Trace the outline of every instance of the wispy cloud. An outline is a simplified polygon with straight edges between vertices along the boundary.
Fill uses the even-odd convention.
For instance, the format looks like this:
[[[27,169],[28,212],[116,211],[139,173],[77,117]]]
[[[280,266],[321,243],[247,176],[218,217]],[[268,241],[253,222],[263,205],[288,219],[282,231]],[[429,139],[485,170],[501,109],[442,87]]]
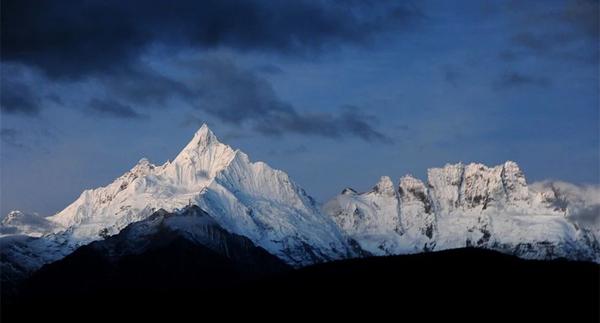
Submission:
[[[98,99],[93,99],[89,104],[89,108],[91,112],[95,115],[106,117],[110,117],[128,119],[140,119],[147,117],[135,111],[132,107],[111,99],[106,99],[102,100]]]
[[[507,72],[500,76],[500,77],[495,83],[496,88],[501,89],[507,89],[527,86],[542,87],[546,87],[551,84],[551,80],[545,77],[537,76],[530,75],[514,71],[510,71],[512,72]]]
[[[555,204],[558,207],[567,209],[567,214],[570,218],[586,227],[592,227],[600,229],[600,185],[577,185],[560,181],[543,181],[531,184],[532,189],[539,192],[544,191],[553,191],[556,196]]]

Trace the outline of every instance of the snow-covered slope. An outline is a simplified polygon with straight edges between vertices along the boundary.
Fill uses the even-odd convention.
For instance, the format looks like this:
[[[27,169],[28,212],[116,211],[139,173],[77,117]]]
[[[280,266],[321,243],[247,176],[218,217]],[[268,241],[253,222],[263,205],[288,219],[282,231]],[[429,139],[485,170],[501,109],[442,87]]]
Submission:
[[[356,240],[361,242],[361,247],[370,252],[373,250],[383,250],[390,251],[397,250],[402,247],[393,238],[403,234],[404,230],[401,222],[398,216],[399,211],[399,206],[398,195],[390,178],[385,176],[375,185],[372,191],[362,194],[358,194],[353,190],[349,188],[345,189],[341,195],[336,199],[335,203],[329,203],[324,206],[324,212],[331,214],[341,229]]]
[[[569,198],[560,194],[556,189],[536,185],[536,189],[530,189],[521,170],[516,163],[510,161],[495,167],[490,167],[480,164],[457,164],[428,170],[428,184],[410,176],[401,177],[397,192],[391,190],[386,201],[378,192],[379,182],[372,191],[360,194],[348,189],[325,205],[324,209],[350,237],[354,238],[362,247],[373,254],[382,255],[398,254],[474,246],[498,250],[526,258],[547,259],[562,257],[572,259],[600,261],[600,248],[597,229],[570,218]],[[389,211],[393,209],[398,210],[394,215]]]
[[[142,220],[160,208],[170,211],[182,208],[190,204],[197,205],[211,214],[223,228],[233,233],[248,237],[255,243],[292,265],[297,266],[347,257],[353,254],[345,238],[331,218],[323,214],[312,199],[283,172],[272,168],[261,162],[251,162],[247,155],[220,142],[207,126],[203,125],[188,144],[173,161],[157,167],[144,158],[129,171],[107,186],[83,192],[79,198],[61,212],[44,220],[50,224],[45,232],[36,232],[44,235],[38,239],[26,238],[4,237],[3,259],[11,259],[11,265],[22,266],[28,270],[36,269],[41,264],[62,258],[79,246],[116,234],[130,223]],[[7,243],[18,240],[18,244]]]
[[[33,237],[38,237],[50,232],[56,228],[56,226],[53,222],[49,221],[44,217],[37,214],[31,214],[16,210],[15,210],[8,213],[6,217],[0,222],[0,237],[11,235],[25,235]]]

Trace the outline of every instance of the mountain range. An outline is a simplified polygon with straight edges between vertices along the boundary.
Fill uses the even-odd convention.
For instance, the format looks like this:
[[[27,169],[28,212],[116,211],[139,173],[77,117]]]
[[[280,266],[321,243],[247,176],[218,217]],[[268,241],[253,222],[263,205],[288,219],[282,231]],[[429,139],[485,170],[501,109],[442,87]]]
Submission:
[[[342,193],[324,206],[325,212],[330,215],[347,235],[359,243],[360,247],[374,255],[391,255],[470,247],[477,247],[496,250],[528,259],[550,259],[561,258],[599,262],[600,248],[597,227],[574,220],[570,215],[569,204],[558,189],[533,190],[528,187],[524,175],[516,163],[509,161],[502,165],[490,167],[477,163],[448,165],[442,168],[429,168],[427,184],[411,176],[402,176],[396,189],[389,177],[382,177],[370,192],[359,193],[350,188],[345,189]]]
[[[0,226],[0,248],[2,281],[6,286],[30,276],[41,268],[72,255],[96,255],[106,272],[117,272],[132,255],[158,250],[171,242],[206,255],[226,272],[239,273],[239,267],[259,268],[261,272],[279,268],[297,268],[319,263],[369,256],[401,255],[468,247],[491,249],[523,258],[543,260],[562,258],[600,263],[600,231],[596,225],[581,220],[573,213],[582,207],[578,201],[551,184],[528,186],[524,175],[516,163],[509,161],[494,168],[479,164],[455,164],[429,170],[427,183],[408,175],[395,184],[385,175],[369,192],[360,193],[350,188],[321,206],[285,173],[262,162],[252,162],[246,154],[220,142],[207,126],[203,125],[174,160],[156,166],[144,158],[130,170],[107,186],[84,191],[77,200],[55,215],[45,217],[14,211],[7,215]]]

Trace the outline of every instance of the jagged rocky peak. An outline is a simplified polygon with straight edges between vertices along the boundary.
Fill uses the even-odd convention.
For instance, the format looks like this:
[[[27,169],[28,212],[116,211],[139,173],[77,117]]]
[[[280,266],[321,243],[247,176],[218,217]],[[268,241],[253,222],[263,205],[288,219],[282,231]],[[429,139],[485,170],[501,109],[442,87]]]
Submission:
[[[492,203],[497,203],[502,201],[506,198],[501,174],[502,175],[503,168],[500,166],[491,168],[482,164],[472,163],[465,167],[462,184],[459,192],[460,199],[459,203],[464,207],[470,208],[474,208],[479,206],[485,209]]]
[[[433,168],[428,170],[428,178],[432,193],[441,211],[449,212],[458,208],[469,209],[478,208],[485,209],[492,206],[518,205],[529,200],[529,194],[525,178],[523,173],[515,162],[508,161],[501,165],[490,167],[479,163],[446,165],[442,168]]]
[[[389,176],[382,176],[379,180],[377,184],[373,187],[372,192],[373,193],[389,196],[394,196],[397,194],[396,193],[393,182]]]
[[[529,193],[524,175],[517,164],[511,161],[507,161],[502,165],[491,167],[479,164],[471,164],[466,167],[461,192],[463,200],[462,202],[471,207],[480,206],[484,208],[494,205],[509,204],[509,205],[518,204],[529,199]]]
[[[143,158],[138,161],[138,162],[129,172],[130,177],[135,177],[135,178],[146,175],[151,173],[155,170],[156,166],[150,162],[147,158]]]
[[[460,186],[465,169],[465,165],[462,163],[458,163],[456,164],[447,164],[441,168],[432,168],[428,169],[428,181],[431,186]]]
[[[424,203],[430,203],[429,193],[426,185],[420,180],[416,178],[411,175],[407,175],[401,178],[400,177],[398,192],[399,190],[399,195],[402,202],[420,201]]]
[[[494,249],[526,258],[543,259],[564,258],[600,262],[598,231],[586,224],[575,223],[569,215],[571,210],[581,210],[585,213],[597,210],[597,204],[590,205],[566,195],[568,191],[579,196],[592,194],[582,188],[564,187],[564,193],[552,184],[536,184],[529,188],[522,171],[515,162],[509,161],[492,168],[479,163],[463,164],[448,164],[441,168],[428,169],[428,185],[410,175],[400,178],[397,198],[373,193],[388,185],[382,180],[378,189],[362,194],[342,194],[327,204],[325,211],[333,217],[342,229],[364,249],[375,255],[396,254],[477,246]]]
[[[502,178],[505,189],[507,194],[507,198],[511,201],[522,201],[527,200],[529,196],[529,192],[524,174],[516,162],[508,161],[503,164]]]

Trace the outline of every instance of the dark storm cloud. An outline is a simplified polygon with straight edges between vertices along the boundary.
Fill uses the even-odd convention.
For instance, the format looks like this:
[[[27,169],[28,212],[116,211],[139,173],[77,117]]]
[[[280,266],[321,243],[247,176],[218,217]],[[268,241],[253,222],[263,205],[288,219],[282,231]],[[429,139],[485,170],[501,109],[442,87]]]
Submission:
[[[374,128],[370,121],[369,123],[370,116],[354,109],[350,110],[346,110],[339,114],[322,113],[300,114],[290,107],[290,109],[275,110],[259,122],[257,122],[255,128],[260,132],[267,135],[279,135],[285,133],[293,133],[319,135],[324,137],[339,138],[346,136],[355,136],[367,141],[387,143],[392,143],[389,138]]]
[[[1,37],[2,63],[31,67],[42,72],[43,81],[68,86],[80,82],[92,82],[103,94],[85,93],[90,101],[86,111],[106,117],[138,119],[146,116],[138,112],[141,108],[188,105],[230,124],[249,126],[264,134],[279,135],[286,133],[311,134],[332,137],[354,136],[367,140],[388,141],[387,137],[373,128],[374,120],[358,111],[303,112],[277,96],[268,80],[251,70],[240,69],[231,62],[211,59],[185,67],[198,75],[190,79],[161,74],[144,63],[142,57],[151,50],[164,50],[171,55],[186,50],[229,48],[235,52],[258,51],[305,58],[347,44],[362,46],[370,44],[379,33],[400,31],[421,14],[413,6],[387,1],[298,1],[290,2],[261,0],[143,1],[75,1],[19,1],[7,0],[1,2]],[[40,99],[34,95],[31,85],[6,82],[6,89],[3,93],[2,111],[34,115],[40,112]],[[276,65],[262,68],[259,73],[282,73]],[[50,93],[56,97],[52,102],[62,102],[61,93]],[[179,100],[176,105],[171,104],[170,99]]]
[[[495,85],[497,89],[507,89],[521,87],[528,87],[532,86],[537,87],[548,87],[551,83],[550,79],[543,77],[529,75],[514,71],[505,73],[496,81]]]
[[[38,115],[41,109],[40,104],[40,99],[31,87],[30,85],[25,82],[9,77],[8,73],[2,72],[2,76],[0,80],[0,112],[8,114],[14,114],[30,116],[34,116]]]
[[[99,100],[101,99],[93,99],[89,104],[89,108],[92,113],[96,115],[107,117],[121,118],[128,119],[139,119],[147,117],[137,112],[131,107],[111,99]]]
[[[177,96],[187,98],[194,97],[196,94],[180,81],[161,74],[157,72],[149,67],[139,63],[135,63],[127,67],[122,70],[111,74],[101,75],[96,78],[105,87],[106,91],[112,95],[123,99],[134,104],[145,106],[165,106],[170,98]]]
[[[100,94],[90,94],[89,103],[82,112],[101,117],[123,119],[146,119],[148,115],[138,112],[142,109],[177,107],[179,109],[186,106],[216,118],[225,123],[238,126],[247,126],[264,135],[279,136],[291,133],[337,138],[348,136],[360,138],[369,141],[390,142],[389,138],[376,129],[377,120],[356,108],[328,109],[328,112],[303,112],[279,97],[270,82],[258,70],[241,68],[231,60],[211,55],[204,59],[182,60],[175,63],[181,69],[192,72],[188,76],[160,74],[147,65],[138,62],[117,73],[95,76],[90,79],[96,81]],[[8,80],[1,85],[12,88],[3,93],[3,110],[15,113],[29,112],[25,103],[29,104],[32,113],[38,113],[40,109],[40,101],[30,84]],[[16,101],[22,111],[13,111],[17,105],[5,105],[4,101],[14,94],[22,98],[21,102],[15,99],[6,101]],[[65,103],[58,93],[52,93],[44,102]],[[170,99],[176,100],[176,104],[171,104]],[[37,81],[49,82],[43,78]]]
[[[343,44],[368,44],[375,34],[384,31],[396,31],[412,19],[419,16],[418,12],[410,6],[393,2],[349,1],[293,1],[241,0],[126,1],[74,0],[56,1],[6,0],[1,2],[1,27],[2,61],[21,63],[39,68],[54,78],[77,78],[91,74],[115,72],[135,61],[150,45],[164,45],[179,48],[207,48],[226,47],[238,50],[253,50],[277,52],[286,55],[306,55]]]
[[[214,59],[204,59],[193,63],[199,71],[198,78],[189,83],[189,93],[195,94],[187,99],[194,102],[194,107],[208,113],[226,123],[238,125],[248,124],[262,134],[275,136],[290,133],[316,135],[327,137],[338,138],[345,136],[353,136],[368,141],[390,142],[389,138],[374,128],[375,118],[365,114],[355,107],[344,107],[337,113],[312,113],[300,112],[291,104],[278,97],[270,83],[256,73],[240,68],[230,61],[216,58]]]

